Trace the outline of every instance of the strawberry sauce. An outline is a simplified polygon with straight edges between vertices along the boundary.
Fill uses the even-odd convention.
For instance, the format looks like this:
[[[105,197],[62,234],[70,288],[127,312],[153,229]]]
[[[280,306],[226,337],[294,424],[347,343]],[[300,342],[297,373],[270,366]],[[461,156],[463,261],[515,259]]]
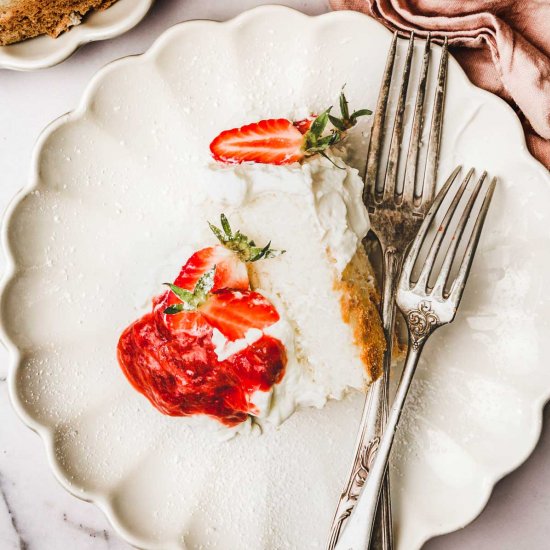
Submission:
[[[212,327],[206,323],[194,312],[184,312],[177,315],[167,315],[163,313],[173,296],[169,291],[153,300],[153,311],[146,314],[124,330],[120,338],[117,351],[119,363],[126,376],[135,389],[144,395],[162,413],[171,416],[184,416],[203,414],[216,418],[229,427],[245,421],[249,414],[255,414],[255,406],[249,401],[256,390],[267,391],[284,377],[286,358],[284,345],[277,339],[264,334],[259,340],[222,361],[218,360],[212,340]]]

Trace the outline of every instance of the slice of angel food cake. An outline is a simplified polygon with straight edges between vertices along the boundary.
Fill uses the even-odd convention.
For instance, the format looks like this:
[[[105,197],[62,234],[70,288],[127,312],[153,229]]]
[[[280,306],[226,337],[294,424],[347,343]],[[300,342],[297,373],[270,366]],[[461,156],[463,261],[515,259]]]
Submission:
[[[351,391],[364,391],[381,371],[385,342],[378,309],[379,298],[372,269],[362,243],[369,229],[368,213],[362,201],[363,182],[357,170],[345,164],[345,138],[360,116],[371,114],[366,109],[350,113],[343,91],[340,98],[341,117],[332,116],[331,109],[303,120],[269,119],[221,132],[210,144],[213,161],[205,171],[204,201],[218,206],[219,221],[187,219],[184,223],[205,226],[205,241],[185,260],[177,277],[153,301],[151,310],[124,330],[118,344],[118,362],[131,384],[165,415],[190,417],[228,428],[232,433],[247,431],[253,426],[278,425],[301,407],[321,407],[330,399],[341,399]]]

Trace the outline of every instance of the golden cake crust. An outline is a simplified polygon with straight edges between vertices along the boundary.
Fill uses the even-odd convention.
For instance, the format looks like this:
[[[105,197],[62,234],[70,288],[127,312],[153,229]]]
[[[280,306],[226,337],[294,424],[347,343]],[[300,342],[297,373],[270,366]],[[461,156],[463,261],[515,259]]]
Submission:
[[[54,38],[74,25],[78,23],[83,16],[93,9],[105,9],[112,5],[116,0],[50,0],[46,2],[35,0],[18,0],[7,6],[0,6],[0,45],[6,45],[44,34],[48,34]]]
[[[380,298],[373,269],[364,248],[360,247],[342,274],[342,280],[335,282],[336,289],[340,294],[341,311],[343,320],[353,328],[354,342],[360,351],[360,357],[371,380],[376,380],[382,373],[384,353],[386,348],[386,344],[379,310]]]

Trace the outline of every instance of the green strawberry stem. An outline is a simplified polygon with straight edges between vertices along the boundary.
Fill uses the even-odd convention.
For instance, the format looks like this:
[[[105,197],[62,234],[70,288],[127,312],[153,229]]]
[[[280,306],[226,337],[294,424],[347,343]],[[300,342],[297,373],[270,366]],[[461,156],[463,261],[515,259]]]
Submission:
[[[246,262],[254,262],[262,259],[273,258],[284,253],[284,249],[280,251],[270,248],[271,242],[269,242],[263,247],[256,246],[255,242],[239,231],[233,233],[227,218],[223,213],[220,215],[221,229],[209,222],[209,227],[223,246],[236,253],[241,261]]]
[[[339,118],[331,114],[332,106],[327,109],[317,116],[305,136],[304,143],[304,150],[305,156],[311,156],[316,154],[320,154],[335,164],[326,154],[327,149],[340,142],[346,137],[346,131],[356,125],[359,117],[373,114],[369,109],[361,109],[354,112],[350,115],[349,110],[349,104],[344,93],[344,87],[340,94],[339,102],[341,115]],[[329,121],[333,127],[328,134],[324,135]]]
[[[197,309],[205,303],[214,284],[216,265],[202,275],[195,286],[193,292],[187,290],[170,283],[164,283],[181,301],[181,303],[173,304],[164,310],[164,314],[176,314],[185,311],[193,311]]]

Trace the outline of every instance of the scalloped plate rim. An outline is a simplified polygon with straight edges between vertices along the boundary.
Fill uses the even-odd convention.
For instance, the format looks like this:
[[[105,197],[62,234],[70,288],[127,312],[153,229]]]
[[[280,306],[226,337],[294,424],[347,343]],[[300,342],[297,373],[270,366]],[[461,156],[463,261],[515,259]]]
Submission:
[[[197,25],[220,25],[229,27],[241,24],[246,19],[275,12],[293,16],[300,16],[309,20],[359,18],[381,26],[378,22],[367,16],[353,11],[340,11],[311,16],[289,7],[278,5],[264,5],[247,10],[227,21],[219,21],[203,19],[186,21],[176,24],[164,31],[144,53],[126,56],[110,62],[97,71],[88,83],[76,108],[54,120],[42,130],[33,149],[29,182],[14,196],[3,216],[0,238],[6,258],[6,268],[0,283],[0,339],[10,354],[10,362],[7,379],[10,398],[16,413],[27,426],[41,437],[45,446],[49,465],[56,479],[64,489],[79,499],[94,503],[104,514],[117,533],[126,541],[138,548],[157,548],[135,536],[119,522],[108,495],[89,491],[79,491],[71,485],[57,465],[52,431],[41,424],[25,411],[17,392],[15,375],[20,365],[21,353],[7,335],[3,313],[6,290],[16,274],[16,265],[9,245],[8,230],[16,207],[27,194],[35,189],[39,180],[38,171],[43,144],[54,131],[65,123],[77,119],[88,107],[91,95],[104,74],[122,64],[153,57],[172,34],[185,27]],[[457,530],[469,524],[483,511],[497,482],[521,466],[534,451],[541,434],[543,408],[550,399],[550,387],[541,388],[539,395],[532,403],[531,421],[529,425],[530,443],[518,451],[508,465],[490,475],[486,473],[480,488],[480,507],[464,510],[461,518],[444,526],[438,525],[417,541],[419,547],[431,538]],[[550,185],[550,174],[545,174],[545,167],[528,152],[521,123],[512,108],[501,98],[472,84],[457,62],[456,66],[467,86],[486,97],[489,101],[500,105],[514,123],[516,130],[515,136],[509,136],[522,144],[521,161],[538,167]],[[173,547],[162,544],[164,550]]]

